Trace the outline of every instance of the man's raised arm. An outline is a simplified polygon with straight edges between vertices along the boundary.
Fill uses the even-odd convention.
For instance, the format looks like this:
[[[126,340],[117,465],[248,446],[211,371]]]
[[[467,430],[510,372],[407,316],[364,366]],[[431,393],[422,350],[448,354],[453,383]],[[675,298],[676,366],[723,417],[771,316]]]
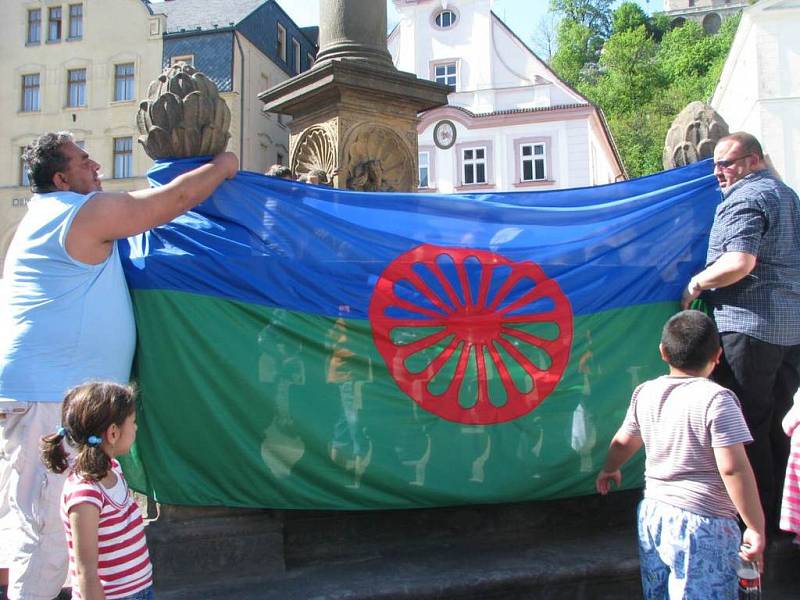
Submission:
[[[234,177],[238,169],[238,159],[233,153],[225,152],[216,156],[212,161],[179,176],[164,186],[125,193],[98,192],[80,209],[71,226],[66,241],[67,252],[75,259],[91,264],[99,264],[109,255],[112,243],[116,240],[138,234],[168,222],[205,200],[224,180]]]

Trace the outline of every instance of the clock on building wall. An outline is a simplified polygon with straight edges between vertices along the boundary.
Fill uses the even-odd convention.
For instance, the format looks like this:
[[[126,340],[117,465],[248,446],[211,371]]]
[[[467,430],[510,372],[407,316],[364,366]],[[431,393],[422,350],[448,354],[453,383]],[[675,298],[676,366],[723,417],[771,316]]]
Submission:
[[[436,146],[441,149],[448,149],[454,145],[456,140],[456,129],[454,123],[449,120],[441,120],[436,125],[433,132],[433,138]]]

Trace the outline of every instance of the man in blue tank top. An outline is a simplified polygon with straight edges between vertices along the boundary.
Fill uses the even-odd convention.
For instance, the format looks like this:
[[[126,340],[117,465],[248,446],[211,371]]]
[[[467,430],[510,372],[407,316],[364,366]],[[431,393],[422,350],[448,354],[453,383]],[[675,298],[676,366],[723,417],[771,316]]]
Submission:
[[[237,174],[238,160],[232,153],[224,152],[208,163],[177,178],[165,186],[126,193],[103,193],[98,173],[100,165],[75,143],[70,133],[43,134],[26,148],[24,156],[34,195],[7,253],[0,306],[0,541],[0,587],[7,583],[10,600],[50,600],[57,595],[66,578],[67,551],[63,527],[58,513],[63,477],[46,471],[39,458],[38,443],[41,436],[56,431],[61,424],[61,401],[67,389],[89,380],[99,379],[127,383],[135,344],[135,330],[131,302],[120,261],[116,241],[164,224],[206,199],[222,181]]]

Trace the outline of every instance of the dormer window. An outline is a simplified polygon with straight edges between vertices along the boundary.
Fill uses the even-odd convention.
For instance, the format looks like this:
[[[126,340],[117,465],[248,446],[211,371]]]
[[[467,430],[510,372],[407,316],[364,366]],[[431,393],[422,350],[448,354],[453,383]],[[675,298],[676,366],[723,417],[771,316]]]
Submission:
[[[457,20],[457,16],[455,12],[451,10],[441,10],[435,17],[435,22],[438,27],[442,29],[450,28],[454,26]]]

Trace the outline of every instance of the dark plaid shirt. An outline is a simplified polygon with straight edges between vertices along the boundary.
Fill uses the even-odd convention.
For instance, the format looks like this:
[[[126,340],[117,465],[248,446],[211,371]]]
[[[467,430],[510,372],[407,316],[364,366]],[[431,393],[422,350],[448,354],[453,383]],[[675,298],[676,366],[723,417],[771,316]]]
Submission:
[[[720,331],[743,333],[769,343],[786,346],[800,344],[800,201],[794,191],[764,170],[747,175],[728,189],[723,200],[717,208],[710,236],[706,265],[713,264],[724,252],[743,252],[757,257],[756,265],[751,273],[735,284],[714,290],[704,296],[714,305],[714,315]]]

